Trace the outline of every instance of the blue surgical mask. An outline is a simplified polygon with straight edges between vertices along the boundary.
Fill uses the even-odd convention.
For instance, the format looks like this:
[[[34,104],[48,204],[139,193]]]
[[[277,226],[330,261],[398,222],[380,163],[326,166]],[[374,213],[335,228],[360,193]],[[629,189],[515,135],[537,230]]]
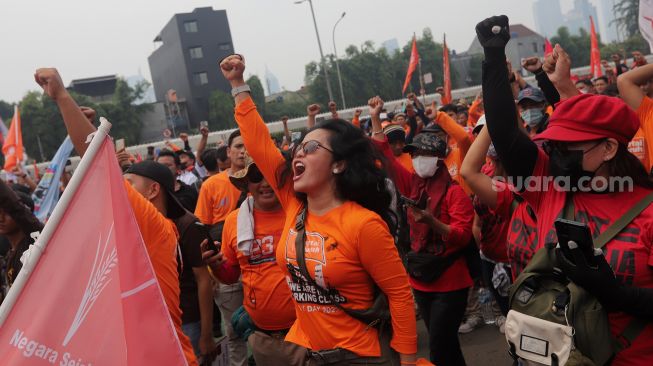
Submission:
[[[520,113],[521,117],[527,125],[528,127],[533,128],[540,124],[544,117],[544,112],[540,109],[528,109],[524,110]]]

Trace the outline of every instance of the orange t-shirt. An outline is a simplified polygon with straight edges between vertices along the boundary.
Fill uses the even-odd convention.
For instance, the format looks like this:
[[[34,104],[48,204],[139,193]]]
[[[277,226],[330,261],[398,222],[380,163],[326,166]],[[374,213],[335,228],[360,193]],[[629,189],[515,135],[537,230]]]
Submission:
[[[628,147],[630,152],[637,156],[645,166],[649,173],[653,164],[653,99],[645,96],[642,101],[636,112],[640,120],[640,128]]]
[[[139,193],[125,180],[124,185],[148,254],[167,307],[185,356],[189,365],[198,365],[190,340],[181,330],[180,292],[176,258],[178,238],[178,233],[173,222],[167,219],[146,199]]]
[[[436,123],[448,134],[449,138],[448,145],[449,149],[449,153],[443,161],[448,169],[452,179],[459,183],[467,195],[471,195],[472,191],[460,174],[460,170],[462,163],[471,144],[470,134],[461,126],[456,123],[450,116],[443,112],[438,112],[436,119]]]
[[[257,327],[272,331],[290,329],[296,318],[290,292],[284,275],[277,264],[275,253],[283,230],[286,218],[285,213],[281,210],[273,212],[260,211],[255,209],[253,214],[254,220],[254,233],[255,239],[252,245],[251,256],[246,256],[237,249],[237,220],[239,209],[228,215],[224,225],[221,250],[229,265],[239,266],[242,278],[244,297],[243,305]]]
[[[481,100],[476,99],[471,105],[468,112],[468,117],[467,126],[470,127],[475,127],[478,121],[483,114],[483,113],[480,109],[482,103]]]
[[[399,157],[396,157],[397,161],[407,170],[412,173],[414,173],[415,172],[410,154],[406,153],[402,153]]]
[[[195,214],[202,223],[206,225],[212,225],[224,221],[229,213],[235,209],[241,193],[229,180],[228,171],[224,171],[207,179],[201,186],[197,203]]]
[[[414,354],[417,350],[416,325],[413,300],[406,272],[399,257],[392,237],[385,223],[378,215],[353,202],[349,201],[323,215],[307,214],[306,225],[307,239],[305,245],[308,271],[318,284],[337,289],[343,306],[354,309],[367,309],[372,305],[375,282],[388,297],[392,319],[393,337],[390,345],[399,353]],[[313,350],[344,348],[362,356],[380,356],[380,348],[376,329],[350,317],[317,293],[305,280],[298,278],[295,257],[295,222],[303,204],[297,199],[289,181],[283,186],[272,185],[286,214],[285,224],[276,255],[293,296],[297,318],[285,340]],[[236,116],[246,147],[268,182],[275,182],[276,172],[280,165],[284,164],[284,159],[272,141],[268,129],[258,113],[252,99],[248,98],[236,107]]]

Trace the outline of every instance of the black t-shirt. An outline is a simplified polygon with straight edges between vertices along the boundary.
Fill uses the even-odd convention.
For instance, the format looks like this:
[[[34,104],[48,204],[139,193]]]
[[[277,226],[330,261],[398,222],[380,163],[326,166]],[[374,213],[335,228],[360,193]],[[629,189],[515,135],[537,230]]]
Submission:
[[[20,242],[15,250],[10,248],[3,260],[5,265],[3,269],[2,278],[2,283],[3,287],[1,295],[3,299],[11,286],[12,286],[22,267],[22,263],[20,259],[22,255],[34,241],[27,234],[24,239]]]
[[[198,198],[198,191],[192,187],[180,181],[179,180],[180,189],[175,192],[175,196],[179,201],[187,210],[191,212],[195,212],[195,210]]]
[[[180,287],[180,307],[182,311],[182,324],[185,324],[200,321],[198,289],[193,271],[193,267],[204,267],[201,255],[200,243],[207,237],[208,231],[193,214],[188,213],[175,221],[180,235],[179,245],[180,245],[181,258],[177,257]]]

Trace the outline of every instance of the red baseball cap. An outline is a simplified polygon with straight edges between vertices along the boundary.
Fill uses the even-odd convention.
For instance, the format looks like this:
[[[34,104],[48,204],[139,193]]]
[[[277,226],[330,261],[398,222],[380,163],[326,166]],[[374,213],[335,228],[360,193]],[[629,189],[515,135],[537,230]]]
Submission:
[[[588,141],[606,138],[613,138],[622,144],[628,144],[640,127],[640,121],[635,112],[624,102],[619,98],[600,95],[582,94],[558,103],[550,119],[546,130],[534,137],[534,140],[548,140],[566,142],[575,142]]]

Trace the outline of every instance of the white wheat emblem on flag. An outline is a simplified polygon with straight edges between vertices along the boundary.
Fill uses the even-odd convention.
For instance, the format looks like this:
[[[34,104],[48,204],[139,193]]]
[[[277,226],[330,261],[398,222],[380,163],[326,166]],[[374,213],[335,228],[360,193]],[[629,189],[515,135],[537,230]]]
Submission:
[[[102,241],[101,235],[98,240],[98,244],[95,258],[86,289],[74,319],[63,342],[63,346],[67,345],[75,334],[81,325],[97,299],[103,290],[111,280],[109,276],[112,270],[118,262],[115,245],[109,254],[107,249],[113,230],[113,221],[103,247],[101,245]],[[103,251],[100,253],[101,246]]]

